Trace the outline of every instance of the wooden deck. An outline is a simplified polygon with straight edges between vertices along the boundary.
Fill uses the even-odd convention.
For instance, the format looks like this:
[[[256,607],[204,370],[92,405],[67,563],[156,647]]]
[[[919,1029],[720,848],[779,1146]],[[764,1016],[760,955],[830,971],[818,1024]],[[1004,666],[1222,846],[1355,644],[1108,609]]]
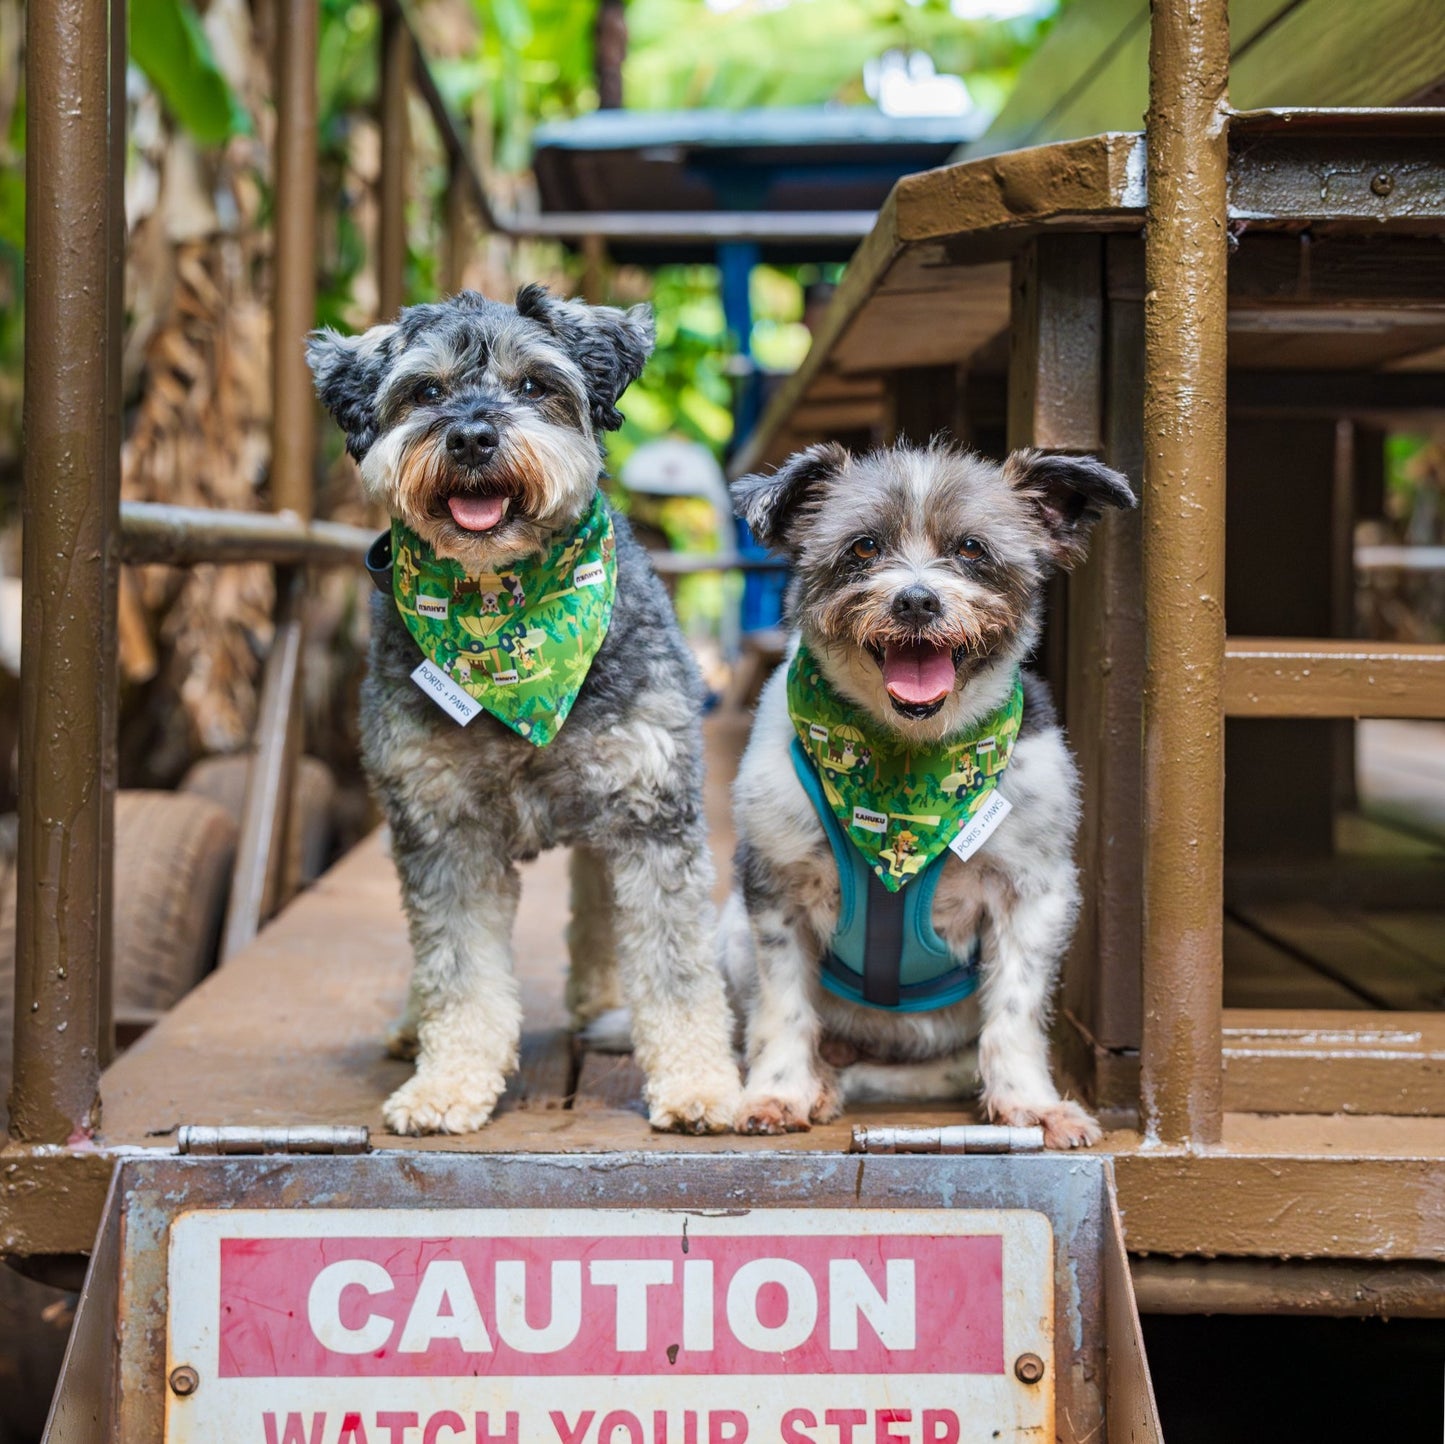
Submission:
[[[382,834],[375,834],[339,864],[232,961],[174,1009],[104,1075],[102,1149],[171,1148],[180,1124],[369,1124],[376,1147],[424,1151],[551,1152],[797,1150],[835,1154],[848,1148],[852,1123],[885,1116],[895,1122],[963,1121],[974,1116],[967,1104],[927,1110],[872,1108],[808,1133],[766,1140],[726,1136],[694,1140],[656,1134],[646,1125],[631,1059],[574,1052],[563,1008],[565,853],[548,854],[526,867],[516,942],[526,1014],[522,1069],[489,1128],[468,1137],[409,1139],[385,1135],[379,1106],[409,1068],[384,1056],[380,1040],[403,999],[409,959],[395,876]],[[1103,1147],[1114,1154],[1131,1250],[1163,1253],[1445,1260],[1445,1118],[1247,1113],[1272,1088],[1298,1089],[1297,1053],[1305,1066],[1332,1014],[1283,1014],[1228,1012],[1229,1107],[1223,1147],[1200,1154],[1151,1147],[1130,1129],[1110,1132]],[[1278,959],[1300,962],[1293,952],[1257,942],[1232,951],[1231,986],[1237,997],[1304,998],[1307,989]],[[746,725],[737,717],[710,721],[710,810],[724,889],[730,845],[725,789]],[[1445,1035],[1395,1040],[1394,1048],[1445,1077]],[[1328,996],[1329,1007],[1370,1006],[1347,989]],[[1292,918],[1280,930],[1297,939],[1313,920]]]

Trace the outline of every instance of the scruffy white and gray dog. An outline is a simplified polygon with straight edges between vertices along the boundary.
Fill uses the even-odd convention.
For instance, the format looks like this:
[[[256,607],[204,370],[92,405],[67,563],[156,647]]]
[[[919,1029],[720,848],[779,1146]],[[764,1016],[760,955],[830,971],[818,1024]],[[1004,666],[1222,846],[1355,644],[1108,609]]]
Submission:
[[[832,444],[798,453],[774,474],[747,476],[733,488],[737,509],[761,540],[793,561],[788,614],[798,633],[792,658],[768,681],[734,790],[738,889],[723,923],[725,966],[745,1012],[749,1072],[736,1126],[746,1133],[780,1133],[834,1118],[847,1100],[961,1097],[979,1088],[989,1117],[1013,1125],[1041,1124],[1049,1147],[1090,1145],[1101,1133],[1084,1108],[1060,1097],[1049,1068],[1046,1028],[1055,979],[1080,903],[1072,851],[1078,820],[1077,773],[1043,683],[1021,666],[1038,638],[1042,586],[1049,573],[1078,559],[1101,508],[1135,505],[1125,479],[1092,459],[1019,451],[999,465],[946,445],[892,448],[856,458]]]
[[[701,805],[700,681],[665,594],[640,547],[600,494],[601,434],[622,424],[616,401],[642,370],[653,343],[650,312],[587,306],[526,286],[511,307],[472,293],[402,311],[398,321],[353,337],[318,332],[308,349],[320,396],[344,431],[368,495],[386,506],[394,522],[367,562],[384,593],[373,597],[371,660],[362,698],[363,761],[390,825],[415,958],[408,1007],[392,1049],[417,1061],[416,1072],[383,1106],[387,1126],[398,1133],[466,1132],[486,1123],[518,1059],[521,1013],[510,943],[519,894],[517,861],[559,844],[573,847],[570,1004],[579,1025],[627,1003],[653,1126],[699,1133],[731,1127],[740,1090],[727,1006],[713,951],[712,869]]]

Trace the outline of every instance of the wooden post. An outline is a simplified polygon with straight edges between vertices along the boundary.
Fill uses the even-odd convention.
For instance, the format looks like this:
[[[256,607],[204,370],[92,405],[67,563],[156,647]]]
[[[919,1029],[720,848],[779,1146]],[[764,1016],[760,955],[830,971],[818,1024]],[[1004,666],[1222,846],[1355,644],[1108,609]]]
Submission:
[[[1096,453],[1102,444],[1103,312],[1103,253],[1101,236],[1075,233],[1042,236],[1022,250],[1014,259],[1011,307],[1007,436],[1008,448],[1035,447],[1081,453]],[[1068,628],[1067,583],[1061,574],[1049,584],[1040,662],[1061,709],[1066,705]]]
[[[1147,633],[1143,706],[1144,784],[1142,1114],[1148,1136],[1172,1143],[1208,1144],[1219,1140],[1222,1123],[1223,732],[1226,340],[1227,294],[1227,138],[1228,0],[1155,0],[1152,10],[1147,155],[1144,423],[1143,567]]]
[[[125,12],[122,0],[52,0],[26,7],[27,221],[23,586],[14,1060],[9,1129],[18,1140],[59,1145],[88,1138],[98,1122],[98,1070],[110,1047],[110,927],[115,763],[116,544],[118,533],[121,301],[124,222],[116,167],[123,155]]]
[[[1089,1088],[1096,1108],[1119,1115],[1137,1108],[1140,1031],[1140,694],[1144,667],[1139,514],[1108,512],[1095,527],[1086,561],[1069,578],[1068,736],[1080,766],[1084,814],[1079,843],[1083,906],[1065,979],[1064,1004],[1070,1070]],[[1141,272],[1142,260],[1134,237],[1110,237],[1105,326],[1104,457],[1139,489],[1142,473],[1143,312],[1139,273],[1116,285],[1119,270]]]
[[[412,38],[399,6],[383,5],[381,17],[380,65],[380,169],[378,189],[378,242],[377,255],[378,321],[393,321],[404,302],[406,247],[406,175],[409,153],[407,94],[413,63]]]

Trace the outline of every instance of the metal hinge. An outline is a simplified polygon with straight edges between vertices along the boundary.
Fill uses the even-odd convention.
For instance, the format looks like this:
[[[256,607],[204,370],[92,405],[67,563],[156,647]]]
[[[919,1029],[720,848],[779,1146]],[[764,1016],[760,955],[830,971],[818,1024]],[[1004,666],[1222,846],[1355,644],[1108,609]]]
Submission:
[[[296,1155],[327,1155],[362,1154],[370,1151],[369,1127],[361,1125],[323,1125],[282,1127],[182,1125],[178,1131],[178,1152],[183,1155],[230,1156],[287,1154]]]
[[[1037,1126],[1027,1127],[972,1124],[934,1127],[898,1126],[855,1126],[852,1133],[851,1152],[867,1154],[1009,1154],[1042,1152],[1044,1148],[1043,1129]]]

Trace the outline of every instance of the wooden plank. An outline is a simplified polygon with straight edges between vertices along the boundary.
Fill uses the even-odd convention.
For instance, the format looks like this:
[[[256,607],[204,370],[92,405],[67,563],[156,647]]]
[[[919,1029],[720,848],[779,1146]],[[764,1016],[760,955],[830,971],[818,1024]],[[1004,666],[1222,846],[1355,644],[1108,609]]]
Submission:
[[[1445,647],[1409,644],[1232,637],[1226,643],[1225,714],[1240,717],[1342,717],[1445,718]]]
[[[1121,1153],[1114,1158],[1119,1200],[1131,1252],[1274,1257],[1445,1259],[1445,1161],[1438,1156],[1445,1125],[1432,1118],[1426,1157],[1352,1156],[1348,1147],[1337,1155],[1237,1157],[1225,1151],[1151,1158],[1146,1153]],[[1377,1131],[1384,1119],[1357,1120]]]
[[[1354,0],[1305,0],[1289,9],[1250,45],[1236,51],[1230,75],[1231,101],[1242,110],[1284,105],[1339,106],[1404,104],[1437,82],[1445,70],[1445,8],[1436,0],[1372,0],[1365,6]]]
[[[1224,1020],[1225,1105],[1231,1111],[1445,1116],[1445,1016],[1437,1012],[1362,1016],[1357,1012],[1321,1011],[1291,1012],[1227,1009]]]
[[[1176,1259],[1149,1257],[1131,1260],[1132,1281],[1140,1310],[1147,1314],[1248,1314],[1437,1319],[1445,1315],[1445,1266],[1435,1263],[1298,1260]]]
[[[1102,448],[1103,350],[1103,237],[1091,234],[1060,234],[1039,236],[1013,258],[1008,418],[1010,448],[1024,446],[1094,453]]]
[[[1445,13],[1435,0],[1288,0],[1235,0],[1231,7],[1231,102],[1242,110],[1276,106],[1362,106],[1412,103],[1445,73]],[[1070,7],[1026,67],[1003,109],[970,154],[980,154],[1110,130],[1138,129],[1147,104],[1148,5],[1137,0],[1093,0]]]
[[[1067,730],[1080,767],[1083,815],[1078,847],[1084,903],[1063,981],[1066,1010],[1082,1023],[1095,1047],[1093,1100],[1102,1108],[1126,1108],[1138,1102],[1136,1070],[1105,1067],[1101,1053],[1137,1052],[1141,1034],[1140,967],[1141,918],[1139,828],[1142,770],[1139,740],[1143,658],[1139,514],[1111,512],[1094,529],[1088,557],[1069,577]],[[1106,299],[1104,451],[1107,460],[1140,487],[1142,472],[1142,299]],[[1107,249],[1140,244],[1133,237],[1109,237]]]
[[[1371,924],[1372,915],[1314,902],[1298,901],[1285,903],[1260,903],[1235,910],[1239,919],[1274,944],[1312,963],[1321,971],[1380,1008],[1413,1011],[1440,1006],[1445,985],[1445,969],[1377,930]]]
[[[596,1110],[629,1112],[645,1114],[642,1091],[645,1079],[632,1054],[607,1054],[588,1052],[583,1059],[572,1107],[575,1112],[583,1113]]]
[[[1271,941],[1227,914],[1224,926],[1224,1004],[1227,1009],[1371,1009],[1374,1005],[1337,979],[1320,972],[1306,960]]]

